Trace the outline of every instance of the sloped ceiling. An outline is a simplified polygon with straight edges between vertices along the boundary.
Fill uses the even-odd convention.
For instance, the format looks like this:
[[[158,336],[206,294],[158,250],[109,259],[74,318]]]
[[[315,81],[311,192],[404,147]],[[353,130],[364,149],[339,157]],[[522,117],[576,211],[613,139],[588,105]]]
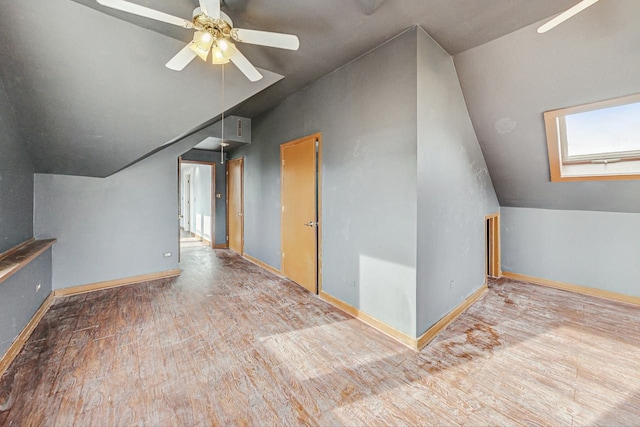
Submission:
[[[15,112],[22,137],[29,148],[37,172],[99,176],[109,175],[178,136],[217,116],[219,112],[219,69],[197,60],[180,73],[165,69],[164,65],[191,37],[190,32],[107,9],[90,0],[0,0],[0,74]],[[577,0],[295,0],[223,0],[223,8],[233,19],[236,27],[294,33],[300,36],[301,49],[297,52],[243,45],[242,51],[257,66],[270,71],[260,83],[251,84],[232,66],[227,67],[227,85],[228,107],[258,93],[229,112],[250,118],[274,106],[287,96],[380,44],[412,25],[419,24],[452,54],[467,50],[558,12],[574,4]],[[193,0],[134,0],[140,4],[187,18],[197,3]],[[286,78],[262,92],[279,78],[278,73]]]
[[[236,26],[277,31],[292,31],[300,36],[302,46],[298,55],[291,56],[281,52],[251,46],[244,48],[248,55],[262,67],[276,71],[286,76],[282,81],[250,99],[234,113],[241,116],[252,117],[274,106],[287,96],[381,44],[413,25],[421,25],[449,54],[455,54],[482,44],[537,21],[560,12],[575,4],[578,0],[330,0],[271,0],[267,1],[243,0],[242,13],[233,21]],[[225,0],[230,6],[239,0]]]
[[[543,116],[543,112],[622,96],[640,92],[640,0],[616,0],[599,2],[546,34],[537,34],[537,23],[458,55],[454,59],[471,117],[489,169],[501,206],[586,210],[600,210],[618,212],[640,212],[640,181],[554,182],[550,182],[549,165]]]
[[[104,177],[113,173],[160,146],[211,119],[221,113],[221,69],[197,60],[180,73],[164,68],[164,63],[185,45],[180,41],[117,19],[72,1],[64,0],[24,0],[19,2],[0,2],[0,75],[13,108],[23,142],[27,145],[37,172]],[[248,98],[281,78],[277,73],[264,72],[266,78],[252,84],[234,67],[227,67],[225,87],[225,103],[228,108]]]

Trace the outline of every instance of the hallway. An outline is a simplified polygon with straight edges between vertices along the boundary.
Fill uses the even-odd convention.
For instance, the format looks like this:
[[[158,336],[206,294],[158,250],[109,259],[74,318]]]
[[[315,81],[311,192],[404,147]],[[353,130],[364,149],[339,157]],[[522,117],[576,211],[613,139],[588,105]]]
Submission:
[[[180,236],[179,245],[181,251],[188,248],[194,248],[209,247],[209,244],[201,239],[184,230],[185,229],[180,229]]]
[[[341,312],[291,282],[267,272],[228,250],[213,250],[205,246],[189,248],[182,253],[182,276],[57,299],[0,383],[0,421],[0,425],[316,425],[439,424],[505,425],[524,424],[550,425],[635,424],[640,416],[640,333],[638,308],[506,280],[492,285],[490,291],[421,352],[415,352]]]

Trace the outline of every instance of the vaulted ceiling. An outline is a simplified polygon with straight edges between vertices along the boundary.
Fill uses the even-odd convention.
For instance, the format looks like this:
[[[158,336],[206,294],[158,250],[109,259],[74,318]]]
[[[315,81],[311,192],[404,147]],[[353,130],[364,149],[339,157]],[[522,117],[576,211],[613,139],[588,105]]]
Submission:
[[[107,176],[148,153],[213,119],[221,112],[219,68],[196,60],[181,72],[170,71],[163,66],[192,37],[189,31],[100,7],[94,0],[1,0],[0,5],[0,76],[13,109],[22,139],[28,147],[37,172],[94,176]],[[252,84],[232,66],[227,67],[225,108],[236,114],[250,118],[272,107],[289,95],[373,48],[412,25],[420,25],[451,54],[465,51],[559,12],[574,4],[576,0],[282,0],[224,0],[222,9],[231,16],[236,27],[291,33],[299,35],[301,46],[297,52],[245,45],[241,49],[254,64],[264,70],[265,79]],[[136,3],[189,19],[197,0],[132,0]]]

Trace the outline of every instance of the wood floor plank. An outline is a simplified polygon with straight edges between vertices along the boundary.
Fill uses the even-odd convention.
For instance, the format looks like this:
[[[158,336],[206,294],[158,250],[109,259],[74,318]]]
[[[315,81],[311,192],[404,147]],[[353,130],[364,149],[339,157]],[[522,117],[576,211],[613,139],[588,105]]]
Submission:
[[[640,415],[640,311],[639,307],[504,279],[490,283],[490,290],[419,353],[338,310],[293,283],[268,272],[230,252],[196,244],[182,250],[182,276],[57,299],[0,381],[0,425],[396,425],[639,425]]]

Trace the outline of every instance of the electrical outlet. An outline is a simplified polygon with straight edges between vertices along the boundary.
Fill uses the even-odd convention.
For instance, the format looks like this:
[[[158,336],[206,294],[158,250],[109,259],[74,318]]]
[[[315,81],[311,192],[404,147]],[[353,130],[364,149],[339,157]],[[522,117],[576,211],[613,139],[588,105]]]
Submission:
[[[166,252],[163,254],[165,258],[167,257],[171,257],[172,255],[172,253],[170,252]]]
[[[41,290],[41,285],[39,282],[36,287],[36,292],[39,292],[40,288]]]

